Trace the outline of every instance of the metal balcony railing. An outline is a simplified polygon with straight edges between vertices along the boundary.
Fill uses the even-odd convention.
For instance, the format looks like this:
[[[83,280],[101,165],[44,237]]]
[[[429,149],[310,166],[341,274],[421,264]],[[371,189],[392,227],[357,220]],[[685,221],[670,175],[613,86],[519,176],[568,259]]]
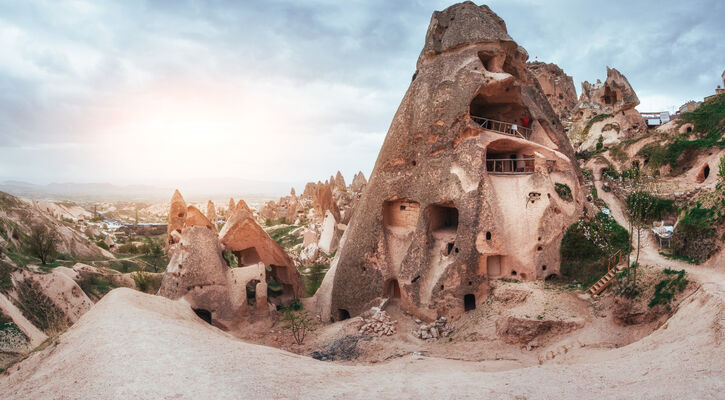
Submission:
[[[481,117],[471,116],[472,119],[480,126],[484,129],[511,136],[519,137],[527,140],[531,137],[532,129],[510,123]]]
[[[535,172],[535,158],[517,158],[515,159],[486,159],[486,168],[489,173],[498,174],[510,174],[514,175],[519,174],[531,174]]]

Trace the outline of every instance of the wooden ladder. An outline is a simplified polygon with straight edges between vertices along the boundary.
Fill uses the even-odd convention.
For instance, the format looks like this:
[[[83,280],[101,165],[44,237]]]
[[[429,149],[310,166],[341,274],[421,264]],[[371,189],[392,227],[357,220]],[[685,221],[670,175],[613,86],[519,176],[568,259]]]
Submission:
[[[588,289],[591,295],[598,295],[612,283],[618,272],[622,270],[624,266],[620,265],[621,263],[621,250],[620,250],[608,259],[608,272],[599,280],[593,285]]]

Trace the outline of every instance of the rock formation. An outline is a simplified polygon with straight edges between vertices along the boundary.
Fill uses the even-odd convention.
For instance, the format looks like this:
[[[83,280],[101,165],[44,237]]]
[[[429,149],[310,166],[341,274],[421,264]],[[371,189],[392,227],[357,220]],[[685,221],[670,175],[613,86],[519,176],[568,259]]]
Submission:
[[[178,190],[175,190],[171,200],[169,214],[167,229],[167,248],[179,242],[181,233],[186,220],[186,213],[187,209],[186,204],[182,196]]]
[[[209,220],[214,226],[216,229],[217,217],[216,209],[214,204],[210,199],[207,204],[207,206],[206,215]]]
[[[172,233],[178,239],[170,248],[171,259],[162,280],[159,295],[175,300],[182,298],[189,303],[199,316],[222,328],[243,322],[245,317],[266,315],[269,308],[268,301],[277,304],[288,304],[301,295],[303,288],[298,271],[284,251],[255,221],[241,199],[238,205],[233,206],[222,231],[218,234],[212,223],[194,205],[185,209],[185,220],[179,227],[178,220]],[[238,268],[230,268],[223,256],[223,251],[230,251],[238,258]],[[276,293],[271,299],[267,298],[267,280],[274,280]],[[254,304],[248,303],[247,288],[255,291]],[[181,195],[176,191],[173,203],[180,204]],[[176,212],[171,216],[179,216],[178,209],[171,208]]]
[[[577,104],[577,97],[575,88],[573,78],[565,73],[560,67],[552,63],[548,64],[536,61],[527,63],[527,67],[537,80],[542,90],[550,104],[560,119],[568,118],[571,114]]]
[[[575,146],[579,145],[579,150],[594,150],[601,135],[604,146],[614,145],[625,139],[629,139],[646,132],[647,125],[640,114],[635,108],[639,103],[639,99],[626,78],[616,69],[607,67],[607,80],[603,83],[599,80],[593,84],[586,81],[582,83],[582,92],[578,103],[571,116],[573,124],[569,129],[568,134]]]
[[[557,116],[526,66],[527,53],[508,36],[505,23],[487,7],[465,2],[433,14],[414,77],[390,127],[367,186],[346,231],[336,268],[331,268],[328,278],[333,280],[331,297],[331,316],[340,320],[360,313],[385,297],[399,298],[402,309],[430,322],[439,316],[456,317],[476,306],[489,292],[488,279],[511,278],[522,280],[542,279],[559,273],[559,247],[565,229],[576,220],[582,209],[581,175],[574,159],[574,154]],[[554,184],[568,185],[573,198],[562,199],[558,196]]]
[[[351,190],[354,192],[362,192],[362,191],[367,183],[367,181],[362,171],[355,175],[351,184]]]
[[[214,231],[216,231],[216,227],[212,223],[201,211],[190,204],[187,208],[186,218],[184,223],[184,227],[198,226],[202,226]]]
[[[336,189],[340,190],[345,191],[347,187],[345,180],[340,171],[337,171],[336,175],[334,179],[334,185]]]
[[[253,265],[260,262],[271,268],[270,277],[282,286],[282,296],[284,301],[299,297],[302,293],[302,283],[298,272],[293,262],[285,252],[256,222],[250,213],[242,209],[236,209],[229,217],[219,235],[221,244],[224,251],[229,251],[235,254],[240,266]]]

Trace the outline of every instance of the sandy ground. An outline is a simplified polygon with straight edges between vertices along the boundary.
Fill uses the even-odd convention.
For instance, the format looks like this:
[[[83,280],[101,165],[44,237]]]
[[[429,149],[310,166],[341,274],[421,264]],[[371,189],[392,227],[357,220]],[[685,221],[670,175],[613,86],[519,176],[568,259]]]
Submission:
[[[669,322],[647,337],[628,346],[592,354],[586,361],[499,370],[501,361],[470,362],[411,355],[371,366],[351,366],[319,361],[273,348],[245,343],[203,322],[184,304],[122,288],[112,291],[54,344],[11,369],[9,374],[0,378],[0,398],[176,398],[327,398],[331,397],[360,398],[579,398],[596,394],[611,398],[720,398],[725,386],[725,356],[722,345],[725,286],[719,272],[716,281],[703,283],[700,289],[683,302]]]

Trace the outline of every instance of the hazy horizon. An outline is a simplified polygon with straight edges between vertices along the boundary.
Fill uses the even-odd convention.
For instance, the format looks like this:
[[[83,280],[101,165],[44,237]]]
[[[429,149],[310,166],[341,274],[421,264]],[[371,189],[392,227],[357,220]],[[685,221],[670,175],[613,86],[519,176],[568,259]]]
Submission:
[[[0,2],[0,42],[4,48],[0,61],[0,182],[12,180],[44,185],[54,182],[132,184],[176,187],[186,181],[214,181],[223,190],[226,180],[250,180],[294,185],[326,179],[340,169],[348,183],[359,170],[369,177],[390,122],[409,84],[432,12],[453,4],[446,1],[386,2],[274,1],[261,3],[136,1],[122,2]],[[605,80],[606,66],[618,68],[629,80],[641,100],[640,111],[671,110],[685,102],[713,94],[725,65],[724,24],[725,4],[713,0],[694,3],[613,1],[593,7],[573,0],[542,3],[522,0],[485,2],[506,21],[510,35],[529,52],[531,61],[555,62],[573,77],[579,94],[582,81]]]

